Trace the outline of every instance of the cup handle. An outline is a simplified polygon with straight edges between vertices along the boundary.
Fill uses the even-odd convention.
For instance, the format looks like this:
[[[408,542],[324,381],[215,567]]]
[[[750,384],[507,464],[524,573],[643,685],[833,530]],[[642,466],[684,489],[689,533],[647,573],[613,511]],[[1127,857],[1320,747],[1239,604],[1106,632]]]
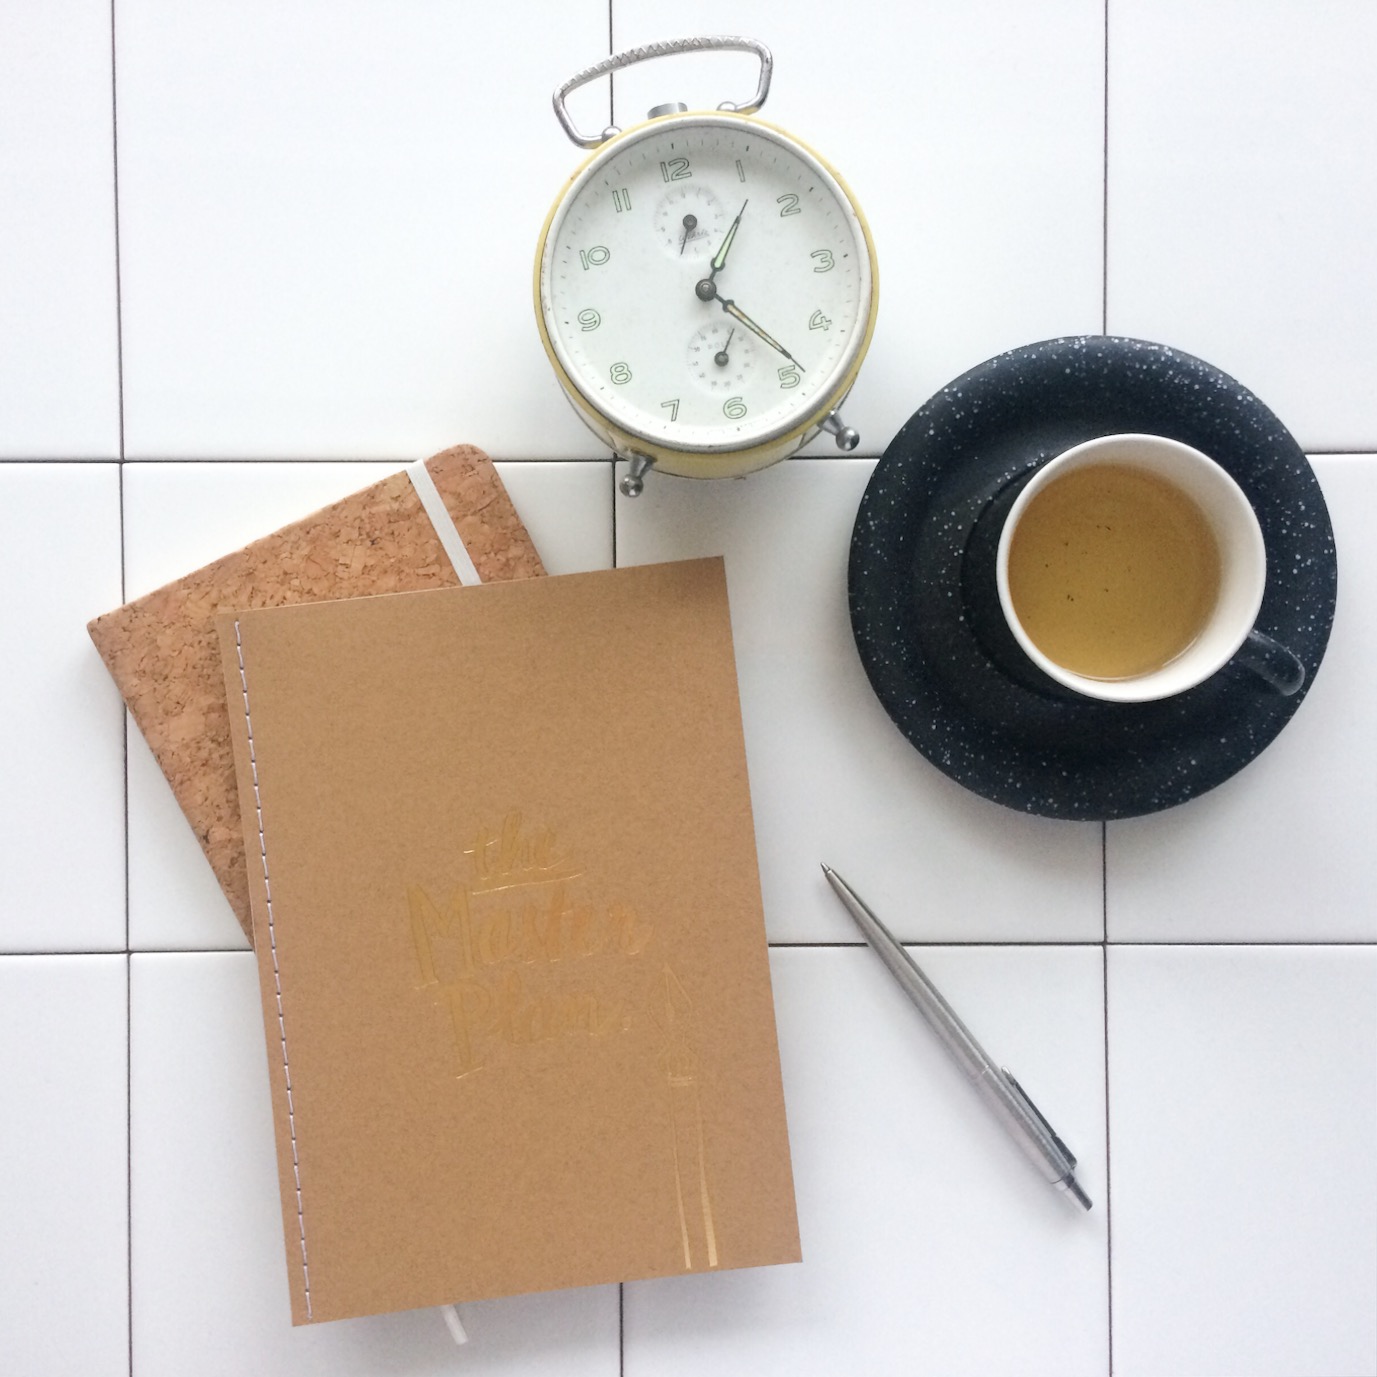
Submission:
[[[1306,675],[1305,666],[1292,652],[1272,638],[1253,629],[1249,634],[1236,656],[1236,661],[1250,670],[1280,695],[1288,697],[1294,695],[1304,684]]]

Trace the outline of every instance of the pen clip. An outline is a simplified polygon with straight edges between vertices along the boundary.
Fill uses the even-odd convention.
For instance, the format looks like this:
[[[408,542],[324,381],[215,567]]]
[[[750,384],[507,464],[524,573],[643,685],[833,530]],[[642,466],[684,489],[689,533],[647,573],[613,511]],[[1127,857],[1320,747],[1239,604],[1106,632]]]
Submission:
[[[1040,1124],[1060,1152],[1065,1156],[1070,1170],[1076,1166],[1076,1158],[1045,1117],[1018,1081],[1008,1069],[1001,1067],[1001,1074],[1009,1088],[1020,1102]]]

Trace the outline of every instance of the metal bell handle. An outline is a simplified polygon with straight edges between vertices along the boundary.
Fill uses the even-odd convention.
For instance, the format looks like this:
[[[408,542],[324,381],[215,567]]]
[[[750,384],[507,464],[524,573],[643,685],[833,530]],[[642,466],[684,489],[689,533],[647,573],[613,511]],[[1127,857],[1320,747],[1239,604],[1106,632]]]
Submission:
[[[773,60],[769,49],[759,41],[743,37],[719,35],[654,42],[613,55],[575,74],[556,89],[553,96],[554,111],[562,127],[573,143],[584,148],[594,148],[622,131],[616,126],[610,126],[599,134],[591,136],[581,134],[572,121],[565,104],[566,97],[575,89],[602,76],[642,61],[686,52],[737,50],[755,53],[761,64],[757,89],[749,101],[739,104],[724,102],[717,106],[719,110],[738,113],[753,113],[763,105],[767,97],[772,74]]]

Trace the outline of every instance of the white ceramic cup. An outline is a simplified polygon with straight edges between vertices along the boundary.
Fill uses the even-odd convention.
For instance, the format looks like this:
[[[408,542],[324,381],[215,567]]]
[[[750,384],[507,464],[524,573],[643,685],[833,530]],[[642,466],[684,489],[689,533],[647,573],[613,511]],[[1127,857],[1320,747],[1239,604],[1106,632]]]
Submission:
[[[1303,666],[1286,649],[1253,631],[1266,584],[1266,554],[1261,529],[1252,505],[1233,477],[1211,458],[1182,442],[1147,434],[1117,434],[1090,440],[1065,451],[1039,469],[1020,492],[1003,524],[997,551],[996,575],[1001,608],[1009,629],[1028,658],[1055,682],[1086,697],[1112,702],[1145,702],[1180,694],[1213,676],[1250,641],[1258,663],[1249,665],[1280,693],[1295,692],[1304,676]],[[1138,468],[1165,480],[1187,495],[1201,512],[1215,537],[1220,560],[1220,582],[1216,601],[1195,641],[1173,660],[1146,673],[1119,679],[1095,679],[1069,670],[1041,651],[1024,629],[1010,595],[1008,565],[1013,536],[1033,499],[1055,480],[1076,469],[1108,464]]]

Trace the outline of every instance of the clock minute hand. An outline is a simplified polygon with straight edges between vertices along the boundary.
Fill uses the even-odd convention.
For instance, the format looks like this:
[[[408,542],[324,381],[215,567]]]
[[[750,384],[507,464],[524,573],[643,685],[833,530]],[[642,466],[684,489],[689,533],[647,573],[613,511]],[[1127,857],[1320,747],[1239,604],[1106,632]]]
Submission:
[[[793,363],[798,362],[789,351],[753,320],[731,300],[718,296],[718,300],[725,311],[730,315]]]

